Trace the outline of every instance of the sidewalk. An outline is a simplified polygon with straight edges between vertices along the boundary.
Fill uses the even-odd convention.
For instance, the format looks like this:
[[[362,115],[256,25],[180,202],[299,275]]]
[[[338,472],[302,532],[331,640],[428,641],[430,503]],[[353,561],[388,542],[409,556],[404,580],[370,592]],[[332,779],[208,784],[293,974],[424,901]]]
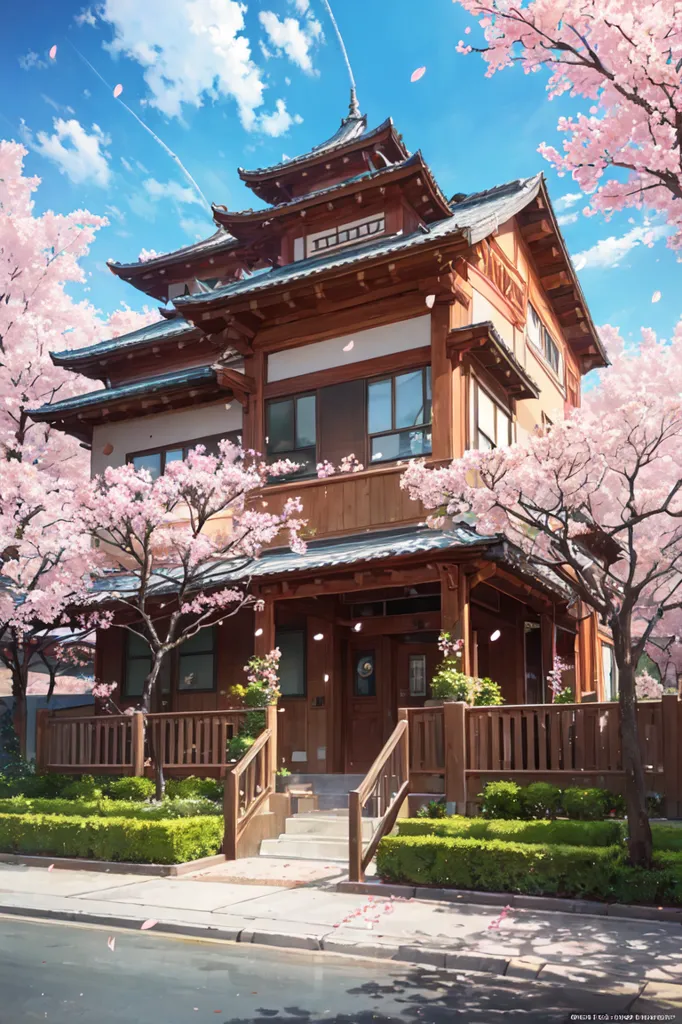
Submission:
[[[675,1006],[682,1007],[682,927],[676,923],[614,919],[578,914],[512,909],[503,917],[499,907],[396,898],[385,899],[335,892],[340,867],[331,864],[325,878],[300,879],[309,870],[300,861],[283,865],[269,861],[277,884],[264,884],[256,876],[268,870],[265,859],[240,862],[241,881],[234,880],[227,865],[181,879],[43,868],[0,864],[0,912],[86,921],[114,926],[139,927],[144,920],[154,919],[159,930],[300,949],[324,950],[540,980],[589,984],[605,977],[620,988],[661,982]]]

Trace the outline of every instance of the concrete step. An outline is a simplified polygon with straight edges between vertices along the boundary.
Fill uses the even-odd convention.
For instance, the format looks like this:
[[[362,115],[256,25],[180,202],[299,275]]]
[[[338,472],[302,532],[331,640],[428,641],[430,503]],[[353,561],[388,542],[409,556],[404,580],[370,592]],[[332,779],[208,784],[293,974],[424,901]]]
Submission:
[[[329,816],[312,812],[314,813],[296,815],[287,819],[285,829],[285,836],[317,836],[321,838],[347,838],[349,833],[349,825],[348,816],[334,815]],[[362,825],[362,835],[365,840],[369,840],[373,833],[375,825],[373,819],[364,819]]]
[[[335,861],[348,862],[348,838],[324,838],[314,835],[289,835],[285,834],[276,839],[266,839],[261,842],[260,857],[274,857],[292,859],[319,860],[324,862]]]

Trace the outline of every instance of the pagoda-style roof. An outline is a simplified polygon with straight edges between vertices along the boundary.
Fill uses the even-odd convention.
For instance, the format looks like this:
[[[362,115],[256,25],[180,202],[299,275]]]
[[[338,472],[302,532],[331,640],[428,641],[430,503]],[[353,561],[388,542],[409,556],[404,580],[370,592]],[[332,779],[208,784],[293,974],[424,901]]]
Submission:
[[[105,371],[103,369],[112,356],[120,356],[137,355],[139,351],[168,342],[189,341],[200,336],[198,328],[178,315],[172,318],[159,321],[119,337],[107,340],[82,348],[50,353],[53,363],[92,378],[99,379]]]
[[[331,137],[300,156],[271,166],[252,170],[238,169],[239,176],[258,197],[269,203],[277,203],[292,197],[293,190],[300,191],[300,184],[308,177],[313,178],[313,168],[317,168],[318,175],[342,169],[352,174],[356,164],[367,166],[369,158],[375,158],[374,162],[386,165],[404,160],[409,154],[394,126],[392,119],[388,118],[375,128],[367,130],[367,116],[360,114],[355,95],[352,90],[349,113]]]
[[[421,153],[417,152],[399,163],[373,170],[367,170],[343,181],[305,194],[264,209],[231,212],[219,206],[213,206],[214,218],[242,241],[253,240],[255,231],[262,233],[262,228],[267,227],[269,234],[273,234],[275,223],[329,202],[332,197],[335,205],[345,198],[384,187],[401,180],[408,199],[412,198],[414,207],[425,222],[430,223],[451,216],[450,206],[432,174]]]
[[[518,399],[539,398],[540,388],[517,359],[490,321],[456,328],[450,331],[446,339],[448,355],[457,365],[466,354],[473,356],[481,365],[511,397]]]
[[[214,365],[197,367],[173,372],[113,388],[106,388],[42,406],[28,413],[35,422],[46,422],[87,442],[91,440],[94,426],[105,423],[162,412],[231,397],[243,402],[254,386],[252,379],[232,368]]]

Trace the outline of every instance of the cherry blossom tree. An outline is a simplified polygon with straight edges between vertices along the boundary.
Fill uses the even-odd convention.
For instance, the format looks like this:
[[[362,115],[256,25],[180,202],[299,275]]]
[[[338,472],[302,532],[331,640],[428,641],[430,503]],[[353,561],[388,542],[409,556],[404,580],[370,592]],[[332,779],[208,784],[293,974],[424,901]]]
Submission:
[[[532,565],[551,569],[610,626],[619,674],[622,750],[629,828],[630,859],[634,865],[651,863],[651,834],[646,811],[646,790],[637,732],[635,676],[639,659],[653,636],[665,634],[682,606],[682,323],[670,345],[646,330],[639,350],[628,352],[614,329],[604,330],[613,366],[604,372],[598,389],[585,395],[585,405],[566,420],[520,444],[489,451],[470,451],[448,467],[430,470],[422,463],[409,464],[401,484],[437,515],[430,520],[438,524],[444,518],[469,520],[481,534],[502,533],[526,555]]]
[[[287,461],[268,466],[248,459],[241,450],[227,441],[220,442],[218,456],[208,455],[202,445],[189,452],[186,460],[168,464],[163,475],[154,480],[147,470],[135,470],[132,465],[109,469],[82,489],[80,501],[88,528],[108,561],[109,571],[101,578],[99,592],[92,600],[117,611],[115,625],[142,639],[150,647],[150,669],[143,683],[140,710],[149,714],[164,659],[201,631],[224,620],[256,601],[249,591],[248,573],[264,547],[282,536],[295,551],[306,550],[300,534],[305,522],[298,517],[302,507],[298,498],[287,499],[281,513],[275,515],[255,506],[255,494],[263,489],[269,476],[290,473],[298,467]],[[157,792],[164,790],[161,765],[157,763]]]
[[[77,521],[76,487],[88,475],[88,457],[77,441],[45,424],[32,422],[27,410],[92,388],[92,383],[53,365],[49,351],[87,346],[122,329],[130,330],[150,321],[149,311],[139,314],[125,307],[105,323],[90,303],[73,299],[68,289],[87,280],[79,261],[86,256],[98,230],[108,221],[83,210],[63,215],[49,211],[36,216],[32,196],[41,182],[23,174],[24,146],[0,140],[0,661],[11,671],[15,726],[24,747],[25,700],[29,665],[43,662],[49,646],[52,652],[49,665],[55,666],[55,630],[75,625],[68,609],[81,592],[89,561],[89,537]]]
[[[540,145],[540,151],[560,173],[569,173],[584,192],[591,193],[591,210],[607,214],[626,207],[648,207],[675,228],[668,241],[672,247],[682,248],[682,11],[678,0],[573,0],[519,0],[455,0],[478,19],[486,41],[482,48],[459,42],[459,52],[481,52],[488,66],[487,76],[519,62],[527,74],[546,68],[550,73],[547,90],[551,99],[568,93],[590,102],[588,112],[558,119],[558,130],[565,135],[562,152],[547,144]]]

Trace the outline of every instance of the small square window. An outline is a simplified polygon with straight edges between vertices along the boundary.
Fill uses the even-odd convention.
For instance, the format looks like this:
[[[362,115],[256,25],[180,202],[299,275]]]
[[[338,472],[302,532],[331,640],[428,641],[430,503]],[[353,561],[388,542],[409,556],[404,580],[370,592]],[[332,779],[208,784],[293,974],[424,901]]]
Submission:
[[[306,696],[306,653],[305,634],[303,630],[276,629],[275,643],[281,653],[281,658],[279,664],[279,688],[283,697]]]

